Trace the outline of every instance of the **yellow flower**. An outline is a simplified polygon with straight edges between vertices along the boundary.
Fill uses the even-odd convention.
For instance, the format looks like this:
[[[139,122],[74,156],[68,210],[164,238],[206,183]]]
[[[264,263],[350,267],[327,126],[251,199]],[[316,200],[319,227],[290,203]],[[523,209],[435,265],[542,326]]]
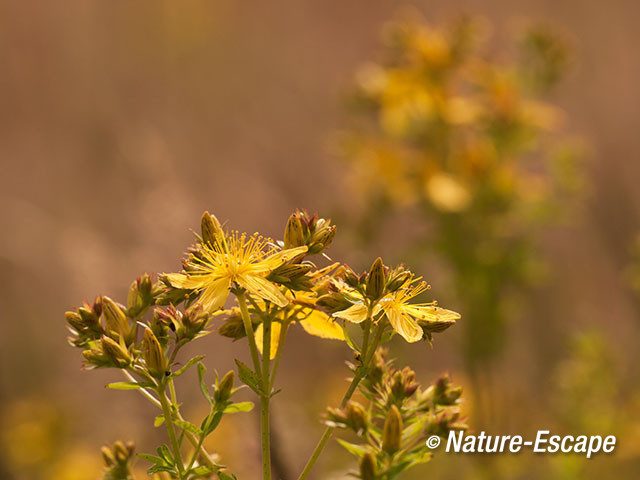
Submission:
[[[438,307],[436,302],[413,304],[407,303],[415,297],[430,288],[426,282],[413,283],[417,280],[406,283],[404,287],[383,297],[372,309],[371,317],[373,318],[381,312],[386,316],[392,328],[408,342],[415,342],[423,339],[423,330],[421,323],[426,328],[433,327],[434,331],[446,324],[454,323],[461,316],[456,312]],[[347,309],[334,314],[334,316],[356,323],[366,320],[369,310],[363,298],[361,302],[356,303]],[[357,292],[353,289],[346,292],[353,297]]]
[[[308,250],[306,246],[277,251],[270,244],[268,240],[256,234],[248,236],[244,233],[232,232],[221,242],[217,242],[213,245],[202,245],[200,250],[201,258],[193,256],[187,261],[190,271],[184,274],[175,273],[166,275],[168,282],[175,288],[196,290],[202,293],[198,301],[206,311],[214,311],[223,307],[228,297],[232,284],[236,283],[250,293],[281,307],[285,306],[290,302],[276,285],[264,279],[271,271]]]

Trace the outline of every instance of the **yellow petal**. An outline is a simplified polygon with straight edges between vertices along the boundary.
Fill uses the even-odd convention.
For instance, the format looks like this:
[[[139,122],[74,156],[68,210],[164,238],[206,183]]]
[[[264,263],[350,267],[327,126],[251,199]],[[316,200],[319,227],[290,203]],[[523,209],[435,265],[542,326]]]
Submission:
[[[231,283],[229,279],[224,277],[210,282],[204,290],[197,302],[201,305],[205,311],[213,312],[223,307],[228,297],[230,289]]]
[[[165,274],[165,277],[168,281],[172,287],[182,289],[196,289],[203,288],[206,284],[207,276],[203,275],[187,275],[176,273],[171,273],[169,274]]]
[[[279,343],[279,338],[282,326],[280,322],[272,322],[271,334],[270,359],[274,359],[276,354]],[[258,349],[261,355],[263,352],[264,334],[263,327],[262,323],[256,328],[255,335],[255,339]]]
[[[365,320],[366,320],[368,312],[368,307],[364,305],[360,304],[355,304],[345,310],[340,311],[333,314],[333,316],[355,323],[360,323]]]
[[[402,336],[407,342],[412,343],[421,340],[423,336],[423,331],[416,321],[410,317],[410,316],[395,308],[390,308],[386,310],[386,314],[394,330]]]
[[[246,275],[239,275],[236,279],[237,283],[244,288],[250,293],[269,301],[281,307],[286,306],[289,302],[276,285],[261,277],[254,275],[244,274]]]
[[[306,332],[317,337],[329,339],[344,340],[344,334],[341,326],[334,321],[327,315],[321,311],[311,310],[311,313],[307,315],[304,319],[299,322]],[[307,313],[306,308],[304,313]]]
[[[303,253],[307,252],[308,248],[305,246],[283,250],[268,256],[261,261],[252,266],[252,271],[255,273],[265,273],[272,270]]]

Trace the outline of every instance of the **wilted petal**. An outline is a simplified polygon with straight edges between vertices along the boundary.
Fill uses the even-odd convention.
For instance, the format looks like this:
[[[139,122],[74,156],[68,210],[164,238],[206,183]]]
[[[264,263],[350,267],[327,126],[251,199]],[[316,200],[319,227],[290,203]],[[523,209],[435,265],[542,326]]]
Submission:
[[[361,304],[355,304],[345,310],[340,311],[333,314],[333,316],[355,323],[360,323],[367,319],[368,313],[368,306]]]
[[[344,340],[344,334],[341,326],[334,321],[327,315],[321,311],[311,310],[311,313],[299,322],[306,332],[312,335],[323,338],[329,339]]]
[[[270,359],[274,359],[276,355],[279,342],[279,338],[281,331],[282,325],[278,322],[272,322],[271,327],[270,355]],[[263,354],[264,330],[262,322],[255,330],[255,339],[257,347],[260,353]]]

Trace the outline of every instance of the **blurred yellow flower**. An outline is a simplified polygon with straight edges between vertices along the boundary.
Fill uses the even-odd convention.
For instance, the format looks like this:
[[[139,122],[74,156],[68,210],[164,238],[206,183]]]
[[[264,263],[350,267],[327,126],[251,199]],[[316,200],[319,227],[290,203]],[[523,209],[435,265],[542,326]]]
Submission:
[[[469,191],[459,180],[452,176],[444,173],[436,173],[428,179],[425,187],[425,191],[432,204],[439,210],[447,212],[460,212],[466,209],[469,205],[471,201],[471,195]]]

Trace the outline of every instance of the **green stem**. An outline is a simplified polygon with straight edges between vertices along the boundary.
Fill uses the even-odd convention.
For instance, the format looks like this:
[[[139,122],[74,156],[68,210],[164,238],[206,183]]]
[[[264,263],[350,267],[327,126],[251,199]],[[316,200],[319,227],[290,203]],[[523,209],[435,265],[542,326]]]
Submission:
[[[191,470],[195,463],[196,459],[197,459],[203,444],[205,436],[204,434],[200,435],[200,436],[187,468],[187,473]]]
[[[256,343],[254,330],[248,310],[244,291],[239,291],[236,295],[240,309],[244,326],[248,339],[251,355],[256,372],[260,377],[261,373],[259,355]]]
[[[346,404],[351,398],[357,387],[362,379],[380,341],[384,330],[384,324],[377,327],[375,336],[367,352],[364,353],[361,366],[356,371],[354,377],[340,404],[340,408],[344,408]],[[298,480],[303,480],[307,478],[323,450],[334,432],[335,427],[327,427],[308,461],[303,471],[298,478]]]
[[[184,480],[184,466],[180,449],[177,439],[174,424],[173,417],[170,406],[164,391],[166,386],[164,381],[158,389],[158,394],[164,417],[171,445],[178,470],[179,478]]]
[[[191,432],[185,432],[185,436],[196,450],[196,453],[199,454],[206,464],[210,466],[214,466],[209,454],[199,441],[195,437]],[[136,390],[141,393],[144,397],[157,407],[162,409],[162,405],[160,401],[153,396],[146,388],[141,388]],[[131,381],[138,382],[132,374],[126,370],[122,370],[125,376]],[[184,419],[176,407],[176,416],[179,420],[184,421]],[[174,389],[173,395],[175,395],[175,391]],[[177,401],[173,402],[177,405]]]
[[[263,323],[262,381],[261,410],[261,428],[263,475],[263,480],[271,480],[271,462],[270,439],[270,378],[270,365],[271,335],[272,321],[269,316],[265,316]]]
[[[363,339],[360,354],[363,361],[365,359],[367,352],[372,322],[370,318],[366,318],[364,328]]]

